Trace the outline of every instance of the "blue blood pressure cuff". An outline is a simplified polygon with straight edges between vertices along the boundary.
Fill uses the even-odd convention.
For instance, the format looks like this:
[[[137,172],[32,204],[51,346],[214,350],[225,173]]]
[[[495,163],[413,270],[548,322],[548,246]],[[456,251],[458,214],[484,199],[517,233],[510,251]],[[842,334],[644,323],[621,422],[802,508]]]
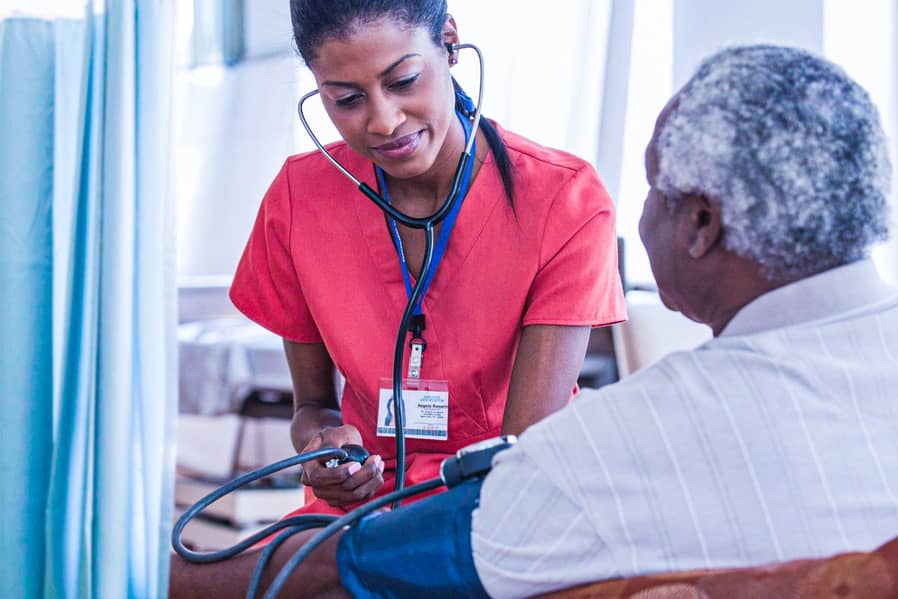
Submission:
[[[355,598],[450,597],[488,597],[475,570],[471,545],[471,529],[472,511],[478,507],[482,477],[461,483],[445,492],[390,512],[369,515],[344,534],[339,543],[337,554],[337,563],[342,584]]]

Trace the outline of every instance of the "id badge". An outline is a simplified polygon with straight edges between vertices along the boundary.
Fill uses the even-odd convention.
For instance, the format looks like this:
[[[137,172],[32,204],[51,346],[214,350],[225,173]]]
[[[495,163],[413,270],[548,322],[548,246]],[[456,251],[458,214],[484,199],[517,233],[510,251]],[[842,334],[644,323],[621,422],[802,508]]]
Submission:
[[[404,409],[404,431],[406,438],[438,440],[448,440],[449,402],[448,381],[438,380],[404,379],[402,390],[402,397]],[[395,437],[395,415],[392,380],[388,378],[382,378],[380,385],[377,430],[376,436]]]

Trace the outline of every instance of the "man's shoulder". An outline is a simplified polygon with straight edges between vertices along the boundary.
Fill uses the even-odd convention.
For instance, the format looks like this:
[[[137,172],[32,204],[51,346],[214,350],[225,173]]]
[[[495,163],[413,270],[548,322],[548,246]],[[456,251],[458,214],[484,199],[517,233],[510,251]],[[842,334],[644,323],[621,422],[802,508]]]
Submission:
[[[616,382],[596,389],[588,388],[582,389],[574,401],[579,402],[613,402],[626,401],[634,395],[639,395],[652,397],[654,391],[665,389],[669,391],[672,384],[699,371],[703,364],[720,360],[720,351],[717,347],[700,346],[696,348],[672,351],[653,363]]]
[[[654,423],[663,428],[671,415],[681,411],[685,402],[696,405],[698,410],[714,392],[702,383],[706,373],[713,372],[726,377],[720,366],[727,360],[728,351],[704,347],[671,353],[655,363],[618,382],[595,389],[589,388],[582,389],[569,406],[527,429],[533,438],[529,443],[555,447],[553,451],[564,452],[569,448],[592,446],[598,451],[608,450],[616,445],[621,446],[634,441],[641,444],[660,442],[660,437],[652,432]]]

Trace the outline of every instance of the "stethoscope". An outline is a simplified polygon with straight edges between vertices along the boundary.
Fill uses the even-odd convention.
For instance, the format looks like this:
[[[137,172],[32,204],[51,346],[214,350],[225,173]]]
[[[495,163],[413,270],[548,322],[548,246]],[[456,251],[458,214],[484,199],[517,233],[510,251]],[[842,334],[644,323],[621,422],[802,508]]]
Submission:
[[[473,157],[472,151],[481,116],[484,81],[484,64],[482,54],[477,46],[466,43],[445,45],[450,53],[463,49],[473,49],[478,57],[480,71],[478,95],[471,130],[454,175],[451,189],[441,207],[427,218],[411,217],[394,208],[386,199],[347,170],[320,142],[307,122],[303,110],[304,102],[320,92],[316,89],[300,97],[297,109],[300,121],[318,150],[369,199],[394,220],[411,228],[424,229],[426,242],[424,260],[401,320],[394,355],[392,384],[397,453],[396,485],[394,491],[361,506],[341,517],[315,514],[292,517],[275,523],[229,548],[211,552],[195,552],[184,546],[181,536],[188,522],[213,502],[244,485],[284,469],[315,460],[334,459],[341,463],[348,461],[364,462],[368,456],[363,447],[325,448],[291,457],[242,476],[214,491],[189,508],[177,521],[172,532],[172,545],[176,552],[190,562],[208,563],[233,557],[273,534],[278,533],[263,550],[253,572],[247,594],[248,599],[256,596],[264,569],[276,549],[295,533],[312,528],[324,528],[294,554],[281,570],[265,594],[265,599],[274,599],[286,583],[288,577],[313,550],[335,533],[353,524],[366,515],[384,506],[399,507],[401,499],[445,486],[450,487],[465,479],[482,475],[489,470],[492,455],[514,443],[514,439],[503,438],[485,441],[459,451],[454,457],[444,460],[439,477],[404,488],[405,453],[404,412],[402,397],[402,368],[405,340],[413,314],[426,282],[430,279],[434,245],[434,228],[450,214],[460,198],[463,178]]]
[[[398,210],[386,199],[368,185],[357,178],[336,159],[319,140],[306,119],[303,109],[305,101],[321,92],[317,89],[309,92],[300,98],[297,108],[300,121],[319,152],[323,155],[369,199],[394,220],[411,228],[425,230],[425,255],[420,273],[410,295],[400,323],[394,353],[392,373],[392,388],[396,437],[396,461],[395,490],[400,491],[404,485],[405,444],[404,425],[405,421],[404,404],[402,400],[402,370],[405,342],[415,307],[419,302],[425,284],[434,274],[430,272],[434,245],[434,228],[450,214],[459,199],[463,176],[472,158],[472,149],[479,126],[484,85],[484,64],[482,54],[478,47],[469,43],[459,44],[445,44],[450,54],[461,49],[471,49],[476,52],[479,63],[479,80],[478,97],[474,113],[471,131],[459,160],[448,195],[439,209],[429,216],[422,218],[412,217]],[[398,507],[400,501],[396,501],[392,507]]]

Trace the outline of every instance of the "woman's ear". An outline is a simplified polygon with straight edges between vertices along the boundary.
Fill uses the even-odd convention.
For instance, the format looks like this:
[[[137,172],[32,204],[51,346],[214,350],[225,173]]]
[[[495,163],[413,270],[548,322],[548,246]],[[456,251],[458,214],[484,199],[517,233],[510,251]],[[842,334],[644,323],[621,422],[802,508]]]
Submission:
[[[722,232],[722,227],[720,205],[716,199],[697,195],[690,195],[682,200],[689,201],[689,224],[692,229],[688,251],[690,256],[697,259],[705,256],[719,243]]]
[[[456,24],[454,18],[451,14],[447,14],[446,20],[441,33],[441,40],[443,45],[446,46],[450,44],[455,44],[459,42],[459,38]],[[453,54],[451,50],[449,54]]]

